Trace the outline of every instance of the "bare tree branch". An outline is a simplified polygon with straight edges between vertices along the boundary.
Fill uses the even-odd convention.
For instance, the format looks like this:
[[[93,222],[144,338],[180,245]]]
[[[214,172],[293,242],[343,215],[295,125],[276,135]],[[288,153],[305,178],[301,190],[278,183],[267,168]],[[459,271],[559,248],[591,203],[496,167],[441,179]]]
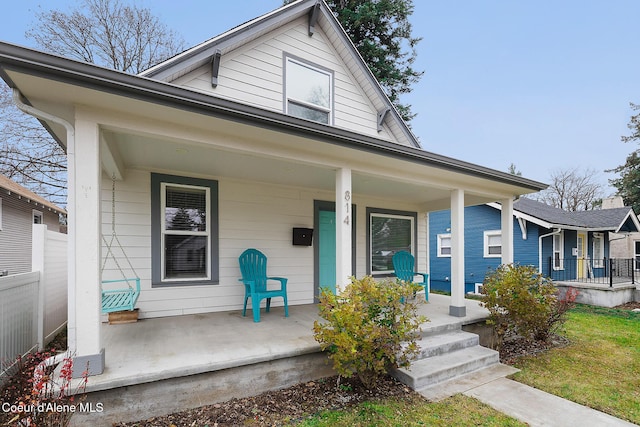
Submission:
[[[551,173],[551,183],[548,188],[537,195],[536,199],[546,204],[568,211],[577,211],[590,210],[599,205],[603,196],[604,191],[602,185],[596,181],[597,173],[594,169],[588,169],[581,171],[576,168],[564,170],[556,170]]]

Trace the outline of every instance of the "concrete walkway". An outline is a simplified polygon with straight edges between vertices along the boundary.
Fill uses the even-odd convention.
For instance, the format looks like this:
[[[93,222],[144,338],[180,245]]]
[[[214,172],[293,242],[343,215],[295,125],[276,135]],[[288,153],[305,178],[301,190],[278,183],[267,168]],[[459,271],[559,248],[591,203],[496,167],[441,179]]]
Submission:
[[[468,396],[473,397],[491,406],[501,412],[527,423],[533,427],[543,426],[580,427],[596,426],[600,427],[613,426],[632,426],[636,425],[601,412],[575,403],[512,380],[501,378],[463,392]]]

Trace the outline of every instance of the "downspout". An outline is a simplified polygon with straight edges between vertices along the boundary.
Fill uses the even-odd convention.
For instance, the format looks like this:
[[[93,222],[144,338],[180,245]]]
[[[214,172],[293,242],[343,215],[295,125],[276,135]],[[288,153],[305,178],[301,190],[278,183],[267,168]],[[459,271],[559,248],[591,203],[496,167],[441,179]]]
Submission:
[[[75,130],[72,124],[61,118],[37,109],[32,106],[26,104],[22,101],[20,92],[17,88],[13,88],[13,100],[17,108],[26,113],[37,118],[63,125],[67,133],[67,145],[66,149],[67,155],[67,220],[68,227],[67,230],[68,236],[67,243],[68,247],[67,254],[68,258],[67,263],[68,284],[72,285],[67,287],[68,294],[67,301],[73,302],[68,305],[68,319],[67,321],[68,329],[74,333],[68,333],[68,341],[67,348],[75,350],[76,346],[75,327],[76,323],[75,306],[75,257],[76,253],[75,240],[76,227],[75,222],[75,187],[76,183],[75,174]]]
[[[538,246],[539,252],[539,263],[538,270],[540,274],[543,274],[542,269],[542,239],[550,236],[560,234],[562,230],[559,227],[558,229],[550,233],[539,236],[539,242]]]

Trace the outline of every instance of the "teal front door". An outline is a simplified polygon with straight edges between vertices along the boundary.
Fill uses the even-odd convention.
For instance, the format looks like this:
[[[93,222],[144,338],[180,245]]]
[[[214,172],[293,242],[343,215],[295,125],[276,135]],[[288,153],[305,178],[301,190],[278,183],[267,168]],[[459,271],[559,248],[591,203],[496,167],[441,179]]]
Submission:
[[[319,269],[319,288],[329,288],[334,294],[336,289],[336,236],[335,211],[330,211],[320,210],[318,219],[319,227],[318,237]]]

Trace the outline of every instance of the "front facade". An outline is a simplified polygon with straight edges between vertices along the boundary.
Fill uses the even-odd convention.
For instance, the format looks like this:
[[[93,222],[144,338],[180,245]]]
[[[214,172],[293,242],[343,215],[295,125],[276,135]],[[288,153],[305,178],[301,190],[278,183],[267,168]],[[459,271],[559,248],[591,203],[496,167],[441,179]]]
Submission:
[[[596,281],[608,275],[611,267],[612,258],[616,258],[614,268],[620,270],[624,267],[622,259],[611,254],[611,242],[627,240],[627,234],[638,230],[640,226],[633,211],[627,207],[614,209],[580,212],[567,212],[530,199],[523,198],[514,203],[513,218],[513,234],[514,264],[535,266],[541,274],[556,281]],[[501,205],[493,203],[465,208],[465,292],[477,293],[487,273],[497,268],[501,263]],[[449,292],[451,288],[450,279],[450,211],[440,211],[429,213],[430,269],[431,288]]]
[[[103,371],[106,351],[101,339],[100,282],[137,274],[143,287],[137,304],[143,319],[242,309],[244,289],[239,282],[238,256],[247,248],[257,248],[268,256],[269,275],[287,277],[289,305],[314,303],[321,287],[343,287],[352,275],[390,276],[390,256],[398,250],[410,250],[422,272],[428,266],[427,212],[450,207],[453,212],[452,251],[454,288],[449,312],[458,316],[465,314],[463,272],[464,206],[499,201],[505,206],[503,225],[511,236],[512,200],[518,195],[543,189],[544,184],[423,151],[363,62],[325,3],[301,0],[258,18],[191,49],[137,77],[0,43],[0,66],[4,80],[14,89],[17,105],[46,122],[69,155],[70,274],[69,345],[81,367],[88,361],[92,375]],[[123,247],[114,258],[131,260],[132,269],[113,263],[100,237],[112,234],[112,225]],[[312,229],[313,241],[294,245],[293,229]],[[503,256],[508,261],[511,239],[505,238]]]
[[[60,232],[60,215],[64,215],[64,210],[13,181],[4,175],[0,175],[0,275],[10,275],[28,272],[32,271],[32,224],[44,224],[52,231]]]

